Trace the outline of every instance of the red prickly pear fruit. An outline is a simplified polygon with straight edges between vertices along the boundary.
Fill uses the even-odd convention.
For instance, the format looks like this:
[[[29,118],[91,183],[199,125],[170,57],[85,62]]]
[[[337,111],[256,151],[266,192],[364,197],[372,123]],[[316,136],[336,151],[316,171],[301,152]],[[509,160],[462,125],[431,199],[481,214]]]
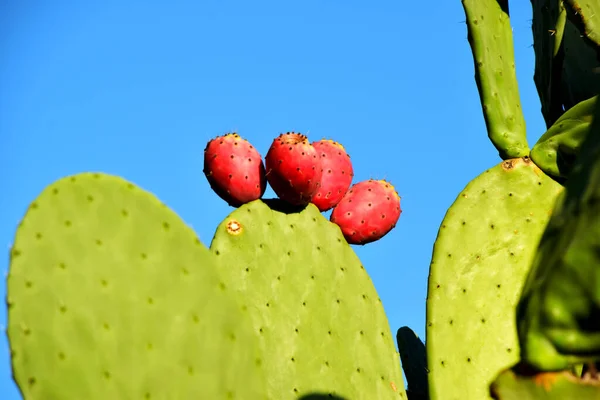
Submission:
[[[402,212],[400,205],[400,198],[392,185],[387,181],[370,179],[353,185],[334,209],[329,220],[338,225],[349,244],[359,244],[363,245],[380,239],[394,228]]]
[[[211,187],[215,193],[233,207],[238,207],[244,204],[262,197],[266,189],[266,172],[262,158],[258,151],[246,140],[235,133],[229,133],[209,141],[204,151],[204,173]]]
[[[352,164],[349,156],[342,145],[332,140],[322,140],[312,143],[312,144],[319,154],[321,162],[322,176],[319,189],[312,197],[311,202],[316,205],[321,212],[326,211],[334,207],[339,203],[350,187],[354,175]]]
[[[319,157],[317,151],[309,142],[306,136],[298,133],[288,132],[278,136],[273,142],[265,158],[266,174],[268,182],[279,198],[295,206],[301,206],[309,203],[319,187],[322,174]]]

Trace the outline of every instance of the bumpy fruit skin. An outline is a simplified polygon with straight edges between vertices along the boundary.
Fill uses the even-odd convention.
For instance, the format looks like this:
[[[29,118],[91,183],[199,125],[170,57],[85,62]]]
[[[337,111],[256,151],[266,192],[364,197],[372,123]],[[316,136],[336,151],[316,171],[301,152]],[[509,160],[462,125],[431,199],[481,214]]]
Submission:
[[[313,196],[319,188],[322,175],[320,159],[317,151],[309,142],[306,136],[298,133],[288,132],[278,136],[273,142],[265,158],[267,180],[279,198],[293,205],[300,206],[310,203]]]
[[[401,214],[400,198],[392,185],[387,181],[370,179],[353,185],[333,211],[329,220],[339,226],[344,236],[349,244],[359,244],[363,245],[380,239],[394,228]]]
[[[212,189],[232,207],[238,207],[244,204],[261,198],[266,190],[266,171],[261,155],[249,142],[235,133],[230,133],[210,140],[204,151],[204,173]]]
[[[313,196],[311,202],[316,205],[321,212],[326,211],[334,207],[339,203],[350,187],[354,175],[352,164],[350,158],[342,145],[332,140],[323,140],[311,143],[319,154],[321,162],[322,176],[319,189]]]

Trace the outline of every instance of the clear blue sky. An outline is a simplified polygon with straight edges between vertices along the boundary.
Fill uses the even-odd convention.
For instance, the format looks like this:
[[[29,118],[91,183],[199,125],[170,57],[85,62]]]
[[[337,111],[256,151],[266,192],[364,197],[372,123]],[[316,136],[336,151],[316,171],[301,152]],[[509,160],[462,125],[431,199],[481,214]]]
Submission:
[[[353,158],[356,182],[373,177],[390,179],[402,197],[403,213],[396,229],[379,242],[355,249],[371,276],[383,302],[393,333],[402,325],[409,325],[423,338],[428,267],[437,230],[448,207],[471,179],[501,160],[487,137],[476,88],[462,5],[459,0],[421,4],[392,0],[373,2],[349,0],[265,1],[108,1],[98,5],[87,2],[8,0],[0,4],[0,244],[6,250],[0,264],[3,273],[8,269],[8,247],[27,206],[46,185],[63,176],[84,171],[100,171],[119,175],[153,192],[193,226],[204,243],[209,244],[216,226],[232,209],[212,193],[202,173],[202,151],[209,138],[235,129],[265,154],[275,135],[291,130],[307,133],[310,139],[332,138],[342,143]],[[522,102],[531,146],[545,129],[533,80],[534,59],[530,23],[531,3],[513,1],[511,10]],[[11,374],[5,334],[6,309],[0,308],[0,397],[4,400],[19,399]],[[0,281],[0,296],[5,297],[5,280]]]

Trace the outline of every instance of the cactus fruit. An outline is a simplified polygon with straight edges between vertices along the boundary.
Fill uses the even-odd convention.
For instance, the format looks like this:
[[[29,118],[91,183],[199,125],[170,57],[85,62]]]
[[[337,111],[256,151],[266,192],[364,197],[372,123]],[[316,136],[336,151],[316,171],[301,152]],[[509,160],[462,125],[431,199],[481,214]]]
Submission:
[[[259,200],[245,205],[234,211],[219,225],[211,245],[211,250],[217,257],[223,278],[229,288],[238,291],[253,322],[254,330],[259,340],[267,381],[269,399],[294,400],[313,393],[323,393],[351,400],[367,400],[406,399],[398,355],[382,304],[364,267],[337,227],[330,223],[313,204],[288,212],[281,212],[283,200],[263,201]]]
[[[204,173],[212,189],[231,206],[236,207],[262,197],[266,189],[265,167],[261,156],[257,150],[246,140],[233,132],[209,141],[204,151]]]
[[[225,286],[216,271],[216,259],[179,217],[151,194],[122,179],[102,174],[85,173],[62,179],[48,186],[30,206],[16,233],[7,281],[8,335],[12,358],[13,375],[25,400],[68,399],[104,400],[111,399],[265,399],[263,368],[258,363],[257,340],[232,288]]]
[[[384,180],[375,180],[371,179],[357,183],[351,187],[333,211],[329,220],[339,226],[347,242],[351,244],[366,244],[380,239],[394,228],[401,214],[400,198],[395,189],[390,183]]]
[[[280,135],[274,140],[268,151],[265,160],[268,181],[274,192],[283,200],[293,205],[300,206],[308,204],[319,188],[322,174],[319,155],[317,151],[309,142],[306,136],[298,133],[289,132]]]
[[[341,200],[350,187],[354,175],[352,164],[350,158],[342,145],[332,140],[323,140],[311,143],[320,155],[322,174],[319,190],[313,196],[311,202],[317,206],[321,212],[327,211],[336,206]]]
[[[428,285],[426,346],[429,372],[429,393],[432,400],[476,399],[488,399],[489,385],[499,371],[517,362],[519,352],[514,315],[514,309],[537,245],[562,186],[547,176],[526,157],[505,161],[488,170],[469,183],[448,210],[441,226],[434,246]]]

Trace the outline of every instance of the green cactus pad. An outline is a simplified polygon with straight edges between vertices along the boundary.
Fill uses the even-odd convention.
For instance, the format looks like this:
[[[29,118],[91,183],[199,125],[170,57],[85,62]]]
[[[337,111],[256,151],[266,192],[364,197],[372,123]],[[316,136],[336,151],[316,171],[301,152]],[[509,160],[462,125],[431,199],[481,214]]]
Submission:
[[[564,51],[560,95],[565,110],[569,110],[580,102],[597,95],[600,91],[600,63],[598,59],[597,47],[589,42],[586,38],[582,37],[580,30],[575,26],[570,18],[568,18],[565,27],[563,38],[563,47]]]
[[[500,154],[503,159],[522,157],[528,155],[529,149],[527,142],[525,121],[521,106],[515,66],[512,33],[508,11],[508,0],[462,0],[467,22],[469,43],[471,47],[475,66],[475,75],[489,138]]]
[[[221,272],[231,288],[239,291],[252,318],[255,332],[259,338],[266,372],[269,398],[281,400],[295,399],[315,393],[328,394],[354,400],[367,400],[406,399],[399,359],[384,310],[369,276],[354,252],[344,239],[339,228],[325,219],[314,205],[283,210],[280,203],[256,200],[243,206],[228,216],[217,229],[210,249],[219,257]]]
[[[594,46],[600,46],[600,3],[596,0],[565,0],[564,3],[570,19],[577,27],[581,33],[581,35],[591,42]]]
[[[596,379],[581,379],[567,371],[522,375],[511,369],[501,373],[491,386],[491,394],[494,399],[499,400],[566,400],[570,399],[577,400],[596,400],[600,398],[600,381]]]
[[[8,329],[14,378],[26,400],[109,399],[264,399],[264,375],[258,363],[258,347],[249,322],[231,289],[224,286],[217,274],[214,257],[177,215],[149,193],[120,178],[102,174],[85,173],[62,179],[47,187],[30,206],[16,233],[7,281]]]
[[[531,151],[531,158],[537,166],[547,174],[556,177],[566,178],[570,173],[582,143],[586,138],[593,120],[593,114],[596,104],[597,96],[581,102],[564,113],[538,141]]]
[[[532,0],[533,15],[532,24],[532,31],[534,40],[533,45],[535,53],[535,67],[534,80],[541,103],[541,109],[548,129],[564,113],[561,89],[561,78],[563,66],[564,50],[562,46],[562,41],[565,27],[566,15],[562,0]]]
[[[500,371],[515,363],[519,356],[514,309],[537,245],[550,215],[554,202],[562,187],[546,175],[527,158],[520,158],[505,161],[488,170],[468,184],[449,209],[443,221],[433,250],[428,287],[426,344],[429,370],[429,389],[431,400],[480,399],[488,398],[488,386]]]
[[[554,213],[541,240],[537,254],[523,290],[523,294],[517,309],[518,326],[523,361],[542,371],[563,370],[573,365],[600,360],[600,119],[600,102],[595,111],[595,119],[570,176],[565,190],[558,200]]]
[[[426,352],[425,345],[417,335],[408,327],[401,327],[397,333],[397,341],[403,369],[407,380],[407,393],[409,400],[429,400],[428,387],[428,374]]]

